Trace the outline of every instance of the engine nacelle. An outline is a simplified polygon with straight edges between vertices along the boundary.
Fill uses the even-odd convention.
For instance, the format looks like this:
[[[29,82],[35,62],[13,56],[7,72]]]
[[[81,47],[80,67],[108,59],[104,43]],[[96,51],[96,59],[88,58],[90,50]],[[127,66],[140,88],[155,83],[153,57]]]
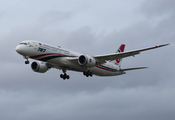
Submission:
[[[81,55],[78,60],[78,63],[82,66],[90,67],[94,67],[96,65],[96,61],[93,57],[86,55]]]
[[[31,65],[31,67],[34,72],[45,73],[48,69],[47,65],[45,63],[41,62],[33,62]]]

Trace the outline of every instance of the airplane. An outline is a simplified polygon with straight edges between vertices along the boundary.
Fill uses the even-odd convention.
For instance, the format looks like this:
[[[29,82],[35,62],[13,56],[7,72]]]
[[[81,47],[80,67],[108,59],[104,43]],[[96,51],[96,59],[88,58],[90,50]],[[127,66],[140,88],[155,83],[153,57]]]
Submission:
[[[81,72],[87,77],[92,77],[93,75],[100,76],[113,76],[125,74],[127,73],[125,72],[131,70],[144,69],[148,67],[139,67],[133,68],[121,69],[121,64],[122,58],[133,56],[140,54],[140,52],[149,50],[169,45],[169,44],[158,45],[153,47],[150,47],[142,49],[135,50],[124,52],[125,46],[125,44],[122,44],[119,48],[116,53],[102,55],[98,55],[92,56],[84,54],[79,53],[65,49],[59,46],[50,45],[45,43],[40,42],[31,40],[25,40],[27,41],[23,41],[16,47],[16,51],[26,59],[25,64],[29,64],[29,58],[31,59],[38,60],[31,63],[31,67],[34,72],[43,73],[47,71],[52,68],[60,69],[65,74],[60,74],[60,78],[64,79],[62,80],[68,79],[71,77],[65,73],[68,70],[73,70],[71,71]]]

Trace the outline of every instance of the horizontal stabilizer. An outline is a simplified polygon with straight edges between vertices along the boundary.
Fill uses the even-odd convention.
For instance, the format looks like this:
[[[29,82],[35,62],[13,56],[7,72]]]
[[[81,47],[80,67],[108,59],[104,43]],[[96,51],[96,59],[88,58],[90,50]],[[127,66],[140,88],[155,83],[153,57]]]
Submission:
[[[122,69],[119,71],[127,71],[131,70],[144,69],[149,67],[136,67],[138,68],[134,68]]]

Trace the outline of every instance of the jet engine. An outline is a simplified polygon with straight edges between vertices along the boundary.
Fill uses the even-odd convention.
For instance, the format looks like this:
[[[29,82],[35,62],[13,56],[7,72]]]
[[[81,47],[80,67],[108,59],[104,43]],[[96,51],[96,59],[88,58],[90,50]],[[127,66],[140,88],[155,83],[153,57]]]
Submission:
[[[96,61],[93,57],[86,55],[81,55],[78,60],[78,63],[82,66],[90,67],[94,67],[96,65]]]
[[[48,69],[47,65],[43,62],[33,62],[31,65],[32,70],[35,72],[41,73],[45,73]]]

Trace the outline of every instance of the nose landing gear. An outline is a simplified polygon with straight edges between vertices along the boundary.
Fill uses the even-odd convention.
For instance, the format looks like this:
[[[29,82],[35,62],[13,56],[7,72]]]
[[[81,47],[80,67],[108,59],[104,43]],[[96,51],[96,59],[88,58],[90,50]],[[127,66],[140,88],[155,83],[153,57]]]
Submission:
[[[29,64],[30,63],[28,59],[29,57],[30,56],[25,56],[23,57],[28,60],[25,61],[25,64]]]
[[[27,59],[27,61],[25,61],[25,64],[29,64],[30,63]]]

